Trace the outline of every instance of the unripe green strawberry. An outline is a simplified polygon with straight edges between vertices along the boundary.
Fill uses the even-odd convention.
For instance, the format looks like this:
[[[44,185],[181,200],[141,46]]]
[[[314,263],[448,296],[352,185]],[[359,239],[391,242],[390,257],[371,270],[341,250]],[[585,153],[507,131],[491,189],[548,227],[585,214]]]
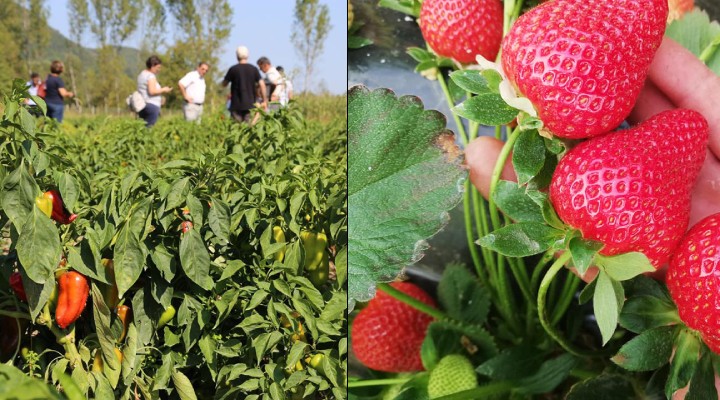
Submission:
[[[351,330],[352,341],[351,346],[356,357],[364,365],[374,370],[388,372],[407,372],[420,371],[424,369],[421,358],[420,351],[427,329],[433,318],[394,298],[382,291],[378,291],[375,298],[369,301],[366,307],[362,309],[354,319]],[[409,282],[393,282],[391,286],[429,305],[436,307],[434,300],[419,287]]]
[[[582,233],[583,238],[600,242],[605,245],[599,253],[610,256],[630,252],[642,252],[657,269],[665,264],[686,230],[689,220],[691,190],[705,159],[708,136],[708,125],[703,116],[692,110],[675,109],[661,113],[633,128],[610,133],[587,140],[569,151],[560,161],[553,175],[549,192],[551,202],[561,220]]]
[[[424,0],[422,3],[419,23],[423,37],[434,51],[439,55],[452,58],[462,63],[475,63],[478,54],[489,60],[494,60],[500,48],[503,30],[503,6],[500,0]]]
[[[682,239],[671,258],[666,279],[671,296],[677,306],[680,318],[689,327],[699,332],[704,341],[713,352],[720,354],[720,282],[720,213],[705,218],[692,227]]]
[[[502,43],[502,63],[505,74],[533,104],[546,128],[559,137],[576,139],[596,136],[614,129],[629,115],[644,84],[650,64],[664,34],[668,12],[668,0],[606,0],[600,1],[554,0],[542,4],[522,15],[515,23]]]
[[[477,377],[473,366],[467,358],[461,355],[454,354],[443,357],[432,371],[429,378],[428,389],[429,398],[434,399],[440,397],[475,388],[478,386]]]

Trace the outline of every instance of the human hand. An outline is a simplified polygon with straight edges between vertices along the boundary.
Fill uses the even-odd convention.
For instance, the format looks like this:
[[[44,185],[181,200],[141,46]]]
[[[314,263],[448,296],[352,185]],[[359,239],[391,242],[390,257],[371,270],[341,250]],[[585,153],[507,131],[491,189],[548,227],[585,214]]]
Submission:
[[[665,110],[676,108],[688,108],[699,112],[707,119],[710,129],[707,156],[692,193],[690,227],[704,217],[720,211],[720,111],[717,107],[720,102],[720,78],[711,71],[693,54],[669,38],[665,38],[660,46],[650,67],[648,78],[634,109],[628,119],[633,124],[641,122]],[[471,142],[465,150],[466,162],[470,170],[470,179],[484,197],[488,197],[492,173],[503,143],[493,137],[479,137]],[[508,162],[504,167],[501,179],[516,180],[512,165]]]
[[[172,91],[172,87],[171,87],[165,86],[167,87],[163,87],[163,91],[164,93],[168,93]]]

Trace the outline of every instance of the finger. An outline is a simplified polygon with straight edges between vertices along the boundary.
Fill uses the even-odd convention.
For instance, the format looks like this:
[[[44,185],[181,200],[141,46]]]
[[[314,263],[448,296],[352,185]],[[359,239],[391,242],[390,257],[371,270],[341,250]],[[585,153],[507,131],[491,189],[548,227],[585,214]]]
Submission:
[[[677,107],[692,109],[702,114],[708,122],[710,129],[710,137],[709,146],[716,158],[720,153],[720,112],[717,107],[720,102],[720,77],[708,68],[695,55],[669,38],[664,39],[650,67],[648,77]]]
[[[491,179],[495,166],[504,143],[496,138],[492,137],[481,136],[473,140],[465,149],[465,159],[470,171],[470,180],[486,199],[490,191],[490,185]],[[516,181],[517,179],[510,161],[510,156],[508,159],[501,174],[501,179]]]
[[[673,109],[675,108],[674,104],[659,90],[652,81],[647,80],[628,119],[631,124],[636,124],[642,122],[663,111]]]

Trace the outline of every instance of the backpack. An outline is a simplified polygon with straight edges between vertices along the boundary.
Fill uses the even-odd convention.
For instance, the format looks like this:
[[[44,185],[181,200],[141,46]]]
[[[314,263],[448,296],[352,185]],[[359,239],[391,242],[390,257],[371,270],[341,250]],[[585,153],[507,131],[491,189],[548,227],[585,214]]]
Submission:
[[[134,112],[138,113],[144,109],[146,105],[146,103],[141,93],[136,90],[130,95],[126,98],[126,103],[129,109]]]
[[[46,84],[46,80],[42,82],[41,82],[37,90],[37,96],[41,97],[41,98],[45,99],[46,95],[46,88],[47,90]]]

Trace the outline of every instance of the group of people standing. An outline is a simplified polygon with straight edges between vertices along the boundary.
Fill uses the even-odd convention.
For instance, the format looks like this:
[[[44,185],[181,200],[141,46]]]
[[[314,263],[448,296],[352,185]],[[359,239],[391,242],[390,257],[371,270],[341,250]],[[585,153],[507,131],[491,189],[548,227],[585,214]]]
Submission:
[[[259,117],[259,113],[252,113],[259,107],[267,112],[269,101],[277,102],[284,107],[292,97],[292,83],[285,75],[281,66],[274,68],[267,57],[260,57],[257,61],[258,68],[249,63],[249,51],[247,47],[241,46],[236,49],[237,64],[229,68],[222,82],[223,87],[231,86],[227,107],[232,117],[238,122],[255,123]],[[146,61],[146,68],[137,76],[137,91],[141,94],[145,104],[143,108],[137,111],[137,115],[145,121],[147,127],[151,127],[157,122],[164,99],[161,95],[172,92],[173,88],[169,86],[162,86],[157,77],[162,67],[162,62],[158,56],[152,55]],[[41,81],[39,74],[33,72],[28,83],[30,94],[44,97],[47,107],[47,116],[62,123],[64,112],[64,98],[74,97],[74,93],[65,89],[65,85],[60,76],[64,69],[63,63],[59,61],[52,61],[50,72],[45,82]],[[202,115],[206,89],[205,76],[211,67],[207,62],[201,61],[195,70],[189,72],[178,81],[178,88],[183,99],[183,113],[186,121],[199,121]],[[35,103],[29,98],[27,103],[33,110]],[[260,71],[266,76],[263,80]]]

